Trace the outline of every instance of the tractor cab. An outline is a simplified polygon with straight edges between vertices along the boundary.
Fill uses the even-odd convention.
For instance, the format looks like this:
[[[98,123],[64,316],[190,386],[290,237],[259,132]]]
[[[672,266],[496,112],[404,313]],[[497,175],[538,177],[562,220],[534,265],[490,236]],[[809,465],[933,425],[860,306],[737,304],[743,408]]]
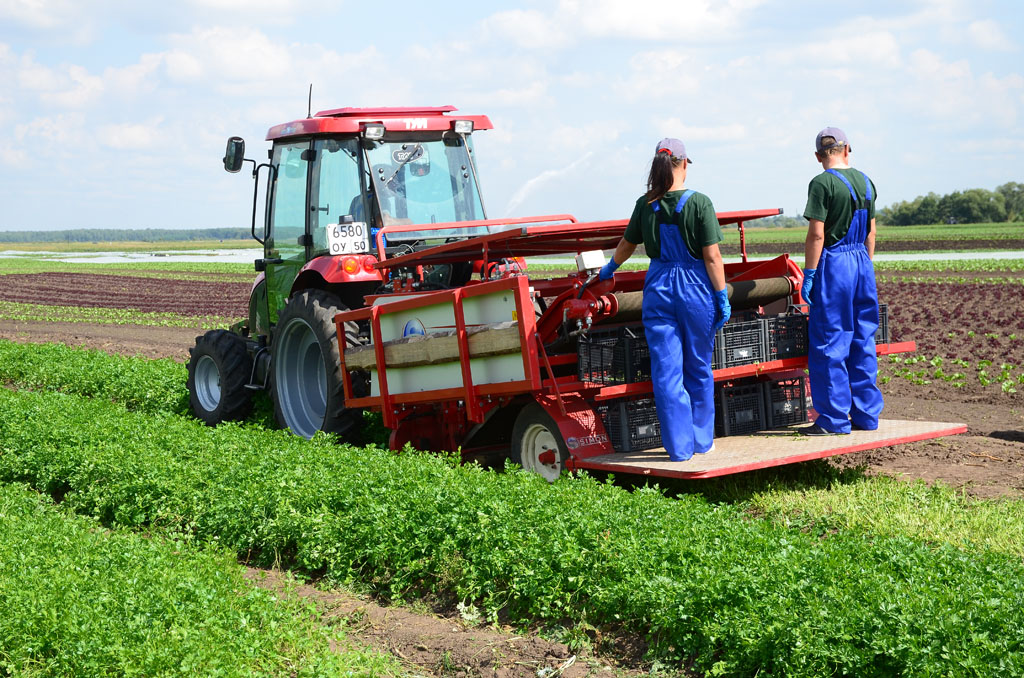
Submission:
[[[341,395],[338,342],[333,323],[336,312],[363,307],[368,295],[449,288],[465,284],[474,272],[472,261],[383,270],[377,266],[381,258],[416,252],[428,247],[489,233],[495,225],[487,223],[478,183],[470,135],[493,126],[486,116],[456,116],[454,106],[407,108],[345,108],[329,110],[271,128],[265,138],[272,143],[267,163],[245,158],[245,142],[239,137],[229,138],[223,163],[228,172],[238,172],[246,161],[253,165],[252,237],[264,246],[263,256],[254,263],[259,274],[250,294],[249,318],[232,332],[216,331],[198,339],[192,353],[189,383],[195,415],[210,423],[245,415],[252,391],[269,390],[279,424],[306,438],[321,430],[345,435],[359,424],[359,412],[346,409]],[[368,328],[352,323],[345,340],[349,346],[364,342]],[[263,227],[258,229],[256,215],[262,169],[266,197]]]
[[[266,298],[255,301],[254,325],[267,332],[292,294],[301,288],[356,284],[339,294],[349,307],[361,305],[361,296],[375,292],[384,279],[376,268],[381,245],[387,254],[413,251],[440,242],[488,233],[487,227],[431,229],[431,225],[487,219],[478,185],[471,138],[473,131],[492,127],[485,116],[454,117],[455,107],[448,107],[371,109],[345,108],[319,112],[315,116],[270,128],[266,139],[273,143],[268,163],[253,166],[258,185],[259,169],[267,169],[265,219],[262,233],[257,233],[255,186],[252,236],[264,245],[264,257],[256,262],[257,270],[264,271]],[[232,136],[224,160],[225,170],[238,171],[244,159],[244,141]],[[435,286],[450,283],[451,266],[425,272],[424,283]],[[425,225],[423,230],[402,229],[376,241],[375,236],[383,226]]]

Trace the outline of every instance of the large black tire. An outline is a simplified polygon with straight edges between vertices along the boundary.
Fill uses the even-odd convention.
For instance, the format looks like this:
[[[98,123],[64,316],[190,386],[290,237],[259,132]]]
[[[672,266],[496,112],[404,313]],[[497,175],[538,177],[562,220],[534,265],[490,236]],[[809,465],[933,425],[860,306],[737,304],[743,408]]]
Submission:
[[[241,420],[248,416],[252,408],[252,391],[246,388],[251,376],[253,363],[243,338],[226,330],[212,330],[197,338],[194,347],[190,348],[190,358],[187,368],[187,384],[190,396],[190,406],[195,416],[211,427],[223,421]]]
[[[549,482],[553,482],[558,479],[565,467],[569,454],[567,446],[554,420],[538,403],[530,402],[520,412],[513,426],[510,459],[525,470],[539,474]],[[554,463],[543,463],[539,458],[540,454],[548,451],[554,452]]]
[[[340,355],[334,317],[337,312],[348,310],[337,297],[321,290],[307,290],[294,295],[280,314],[272,335],[270,388],[277,424],[308,440],[319,430],[336,434],[343,440],[357,442],[362,426],[362,410],[345,408]],[[357,323],[348,323],[346,327],[346,340],[349,346],[359,344]]]

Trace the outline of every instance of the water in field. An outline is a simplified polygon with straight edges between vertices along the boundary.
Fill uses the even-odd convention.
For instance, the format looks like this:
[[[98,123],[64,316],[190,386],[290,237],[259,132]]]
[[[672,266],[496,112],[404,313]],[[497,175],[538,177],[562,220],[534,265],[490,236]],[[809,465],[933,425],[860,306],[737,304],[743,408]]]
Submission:
[[[138,251],[76,252],[5,250],[0,251],[0,258],[19,258],[44,259],[48,261],[80,263],[137,263],[160,262],[175,263],[198,262],[223,263],[249,263],[263,256],[263,250],[258,248],[249,249],[219,249],[148,252]]]

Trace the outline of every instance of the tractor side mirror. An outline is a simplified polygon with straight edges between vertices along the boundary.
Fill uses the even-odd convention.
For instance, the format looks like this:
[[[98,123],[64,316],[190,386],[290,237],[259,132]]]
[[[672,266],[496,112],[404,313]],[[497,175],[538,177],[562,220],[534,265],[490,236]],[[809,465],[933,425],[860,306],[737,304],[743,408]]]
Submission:
[[[233,136],[228,139],[224,158],[223,162],[225,170],[232,173],[237,173],[243,164],[245,148],[245,142],[241,137]]]

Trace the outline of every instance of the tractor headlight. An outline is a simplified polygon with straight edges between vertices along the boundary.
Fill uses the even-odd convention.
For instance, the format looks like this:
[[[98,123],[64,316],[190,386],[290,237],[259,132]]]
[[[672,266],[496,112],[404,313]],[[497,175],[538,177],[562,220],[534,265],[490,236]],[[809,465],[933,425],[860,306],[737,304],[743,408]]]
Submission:
[[[469,134],[473,132],[474,126],[474,122],[471,120],[455,120],[453,123],[453,132],[460,134]]]
[[[362,134],[365,139],[376,141],[383,139],[385,132],[385,125],[378,123],[368,123],[363,126]]]

